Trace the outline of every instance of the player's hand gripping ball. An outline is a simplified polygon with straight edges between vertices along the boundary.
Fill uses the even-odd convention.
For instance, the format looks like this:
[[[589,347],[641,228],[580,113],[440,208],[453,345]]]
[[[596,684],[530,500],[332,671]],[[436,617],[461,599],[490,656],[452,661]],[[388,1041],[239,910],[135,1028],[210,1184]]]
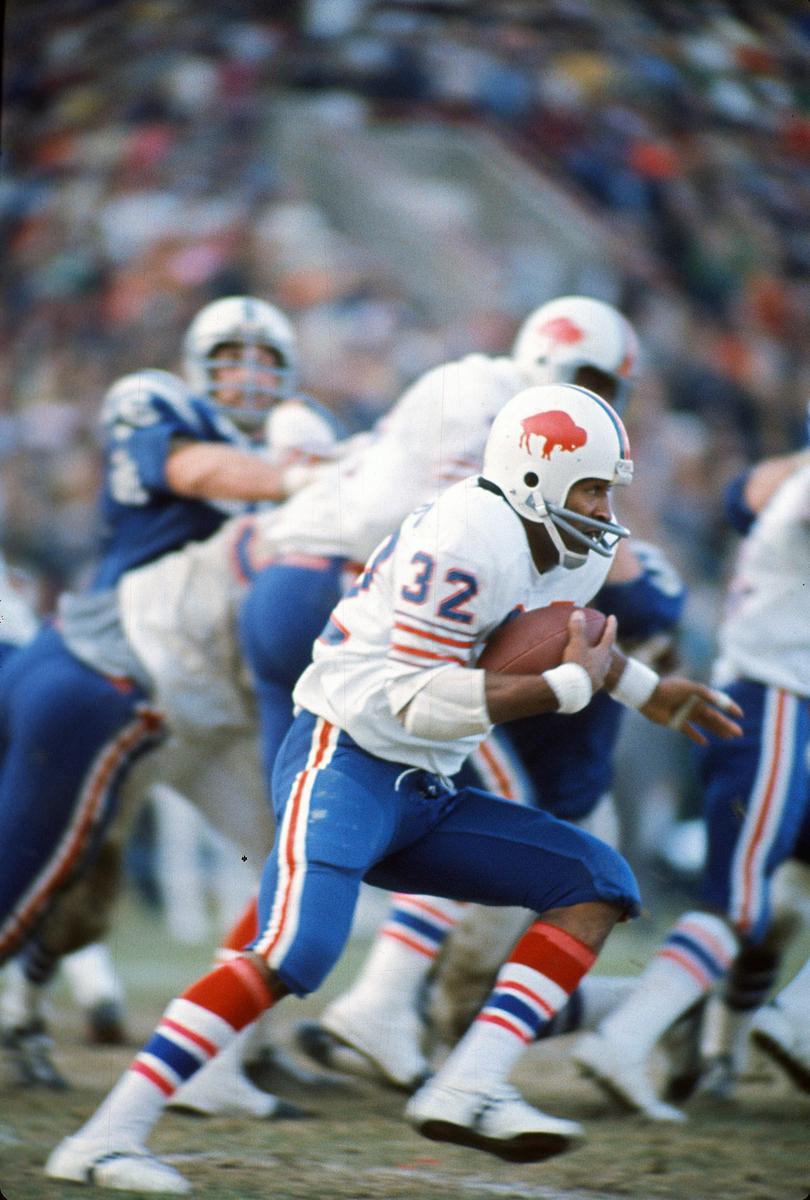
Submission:
[[[504,674],[538,674],[560,665],[569,638],[568,624],[575,605],[569,602],[555,602],[545,607],[520,613],[508,620],[496,630],[488,640],[476,665],[480,668]],[[605,627],[607,616],[595,609],[586,607],[581,610],[585,617],[585,638],[592,647],[597,644]]]

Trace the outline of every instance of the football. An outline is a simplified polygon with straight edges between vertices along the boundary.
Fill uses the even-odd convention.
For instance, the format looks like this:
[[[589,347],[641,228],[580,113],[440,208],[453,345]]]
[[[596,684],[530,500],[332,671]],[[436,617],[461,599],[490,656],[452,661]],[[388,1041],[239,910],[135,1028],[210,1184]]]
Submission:
[[[546,607],[520,613],[499,627],[488,640],[477,664],[479,668],[506,674],[537,674],[560,665],[568,639],[568,623],[575,604],[568,602],[556,602]],[[585,615],[585,635],[590,645],[595,645],[602,634],[607,616],[595,609],[586,607],[581,610]]]

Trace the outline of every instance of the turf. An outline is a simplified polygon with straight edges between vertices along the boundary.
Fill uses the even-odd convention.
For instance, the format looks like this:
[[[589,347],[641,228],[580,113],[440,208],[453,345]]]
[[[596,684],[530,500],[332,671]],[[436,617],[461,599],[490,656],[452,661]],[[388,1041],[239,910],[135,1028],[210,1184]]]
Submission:
[[[308,1121],[264,1122],[220,1118],[205,1120],[167,1114],[153,1138],[153,1149],[168,1156],[194,1183],[193,1195],[201,1200],[447,1200],[495,1197],[528,1200],[587,1200],[622,1197],[650,1200],[802,1200],[810,1194],[810,1100],[757,1057],[733,1105],[699,1098],[689,1104],[689,1123],[676,1127],[657,1126],[617,1113],[566,1059],[566,1038],[527,1051],[515,1078],[528,1098],[548,1111],[583,1122],[588,1136],[582,1148],[543,1164],[512,1165],[473,1151],[420,1139],[402,1120],[403,1096],[362,1081],[317,1095],[287,1088],[288,1096],[319,1114]],[[131,1058],[133,1048],[91,1049],[84,1044],[80,1018],[62,987],[54,993],[55,1058],[75,1086],[67,1094],[14,1090],[0,1084],[0,1189],[6,1200],[69,1200],[103,1193],[45,1181],[40,1168],[52,1146],[90,1112]],[[125,901],[111,945],[126,982],[133,1047],[146,1037],[167,999],[198,975],[208,962],[208,947],[185,947],[169,940],[158,916],[131,900]],[[638,972],[671,914],[665,907],[655,920],[649,917],[614,932],[598,968],[605,973]],[[302,1016],[314,1016],[356,971],[367,946],[367,932],[354,939],[323,992],[305,1001],[288,1001],[276,1014],[277,1039],[289,1044],[292,1027]],[[806,943],[794,950],[794,965],[808,949]]]

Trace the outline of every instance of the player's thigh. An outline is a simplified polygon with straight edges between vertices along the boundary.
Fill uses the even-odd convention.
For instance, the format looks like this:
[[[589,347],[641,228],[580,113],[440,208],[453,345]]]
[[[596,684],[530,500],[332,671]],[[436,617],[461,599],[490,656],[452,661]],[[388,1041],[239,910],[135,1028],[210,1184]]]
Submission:
[[[397,765],[376,760],[358,750],[333,725],[304,712],[296,720],[277,758],[272,787],[279,831],[263,872],[259,896],[259,936],[254,946],[295,994],[304,994],[317,988],[336,962],[349,935],[361,881],[371,865],[381,857],[397,837],[399,803],[394,787]]]
[[[455,806],[428,832],[412,844],[380,862],[366,878],[373,884],[398,890],[436,894],[485,904],[514,905],[538,912],[585,902],[602,901],[618,905],[629,915],[635,915],[641,903],[632,870],[619,853],[590,834],[542,811],[504,802],[501,798],[471,788],[460,791]]]
[[[283,559],[268,566],[256,577],[241,607],[239,618],[240,644],[256,678],[282,683],[291,690],[298,678],[310,661],[313,643],[322,631],[332,609],[340,598],[344,573],[344,560],[332,558],[313,559],[312,565],[301,565],[297,562]]]

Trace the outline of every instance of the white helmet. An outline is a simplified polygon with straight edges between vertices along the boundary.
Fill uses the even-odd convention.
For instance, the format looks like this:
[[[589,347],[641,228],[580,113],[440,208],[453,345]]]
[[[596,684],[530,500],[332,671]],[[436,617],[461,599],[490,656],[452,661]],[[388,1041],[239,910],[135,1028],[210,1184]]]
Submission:
[[[615,390],[610,402],[621,413],[628,402],[639,355],[638,339],[631,325],[617,309],[601,300],[580,296],[567,296],[555,299],[541,306],[529,315],[521,326],[513,347],[512,355],[533,384],[558,383],[575,383],[578,369],[589,366],[614,380]]]
[[[482,474],[484,479],[496,485],[519,516],[544,525],[557,551],[561,566],[571,569],[585,564],[589,550],[610,557],[617,540],[630,532],[614,522],[581,516],[564,506],[571,487],[581,480],[593,478],[624,485],[632,481],[633,467],[626,430],[614,409],[596,394],[578,386],[555,384],[529,388],[517,394],[500,410],[493,423],[487,440]],[[559,532],[563,530],[584,547],[584,554],[567,548]],[[582,530],[600,531],[596,541]]]
[[[200,310],[190,325],[183,342],[184,371],[192,389],[240,424],[250,427],[258,427],[272,404],[291,395],[297,383],[297,350],[295,333],[287,317],[275,306],[251,296],[233,296],[214,301]],[[244,386],[244,402],[241,406],[221,405],[217,402],[217,386],[214,371],[222,366],[242,364],[212,357],[216,348],[230,343],[268,348],[278,356],[277,381],[271,388],[257,378]]]

